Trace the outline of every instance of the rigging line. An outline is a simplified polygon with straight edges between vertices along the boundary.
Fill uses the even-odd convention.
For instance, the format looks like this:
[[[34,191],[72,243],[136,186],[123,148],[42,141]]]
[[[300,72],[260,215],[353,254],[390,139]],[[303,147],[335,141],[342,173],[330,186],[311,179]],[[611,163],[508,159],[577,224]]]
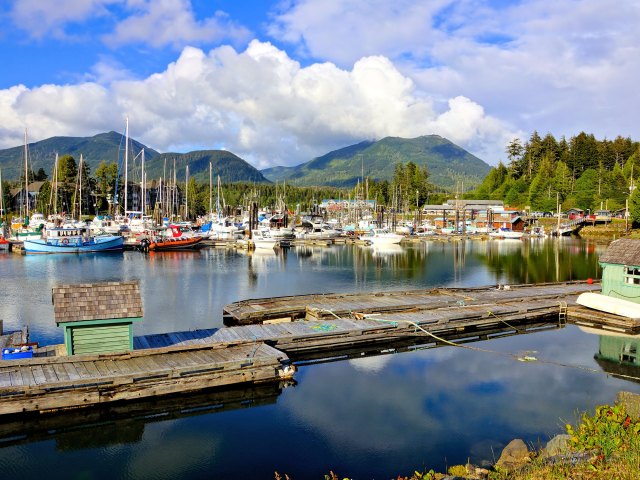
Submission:
[[[532,362],[556,366],[581,370],[591,373],[600,374],[611,375],[615,377],[633,380],[640,380],[640,377],[638,377],[622,374],[611,374],[605,371],[584,366],[567,364],[560,362],[548,360],[541,360],[537,358],[529,358],[526,356],[522,356],[508,352],[503,352],[466,345],[459,344],[449,341],[434,334],[426,330],[416,323],[408,320],[387,320],[379,318],[370,318],[379,314],[366,314],[354,312],[362,318],[391,324],[406,323],[412,325],[419,330],[438,341],[454,347],[462,348],[480,352],[489,353],[514,359],[519,361]]]

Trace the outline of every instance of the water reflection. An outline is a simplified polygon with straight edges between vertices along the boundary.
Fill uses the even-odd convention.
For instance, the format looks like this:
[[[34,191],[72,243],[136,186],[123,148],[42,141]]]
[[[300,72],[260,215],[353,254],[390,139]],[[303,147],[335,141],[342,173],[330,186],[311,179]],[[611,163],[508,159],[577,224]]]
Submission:
[[[601,369],[607,373],[623,379],[635,382],[640,383],[640,335],[633,335],[615,332],[610,332],[588,327],[579,327],[583,332],[598,336],[598,351],[595,353],[594,358]]]
[[[493,454],[515,436],[533,444],[561,431],[564,422],[574,420],[577,411],[613,401],[618,389],[640,391],[640,384],[601,373],[593,354],[601,351],[600,339],[571,326],[563,329],[495,339],[473,344],[491,351],[515,353],[534,351],[540,362],[520,363],[507,356],[452,347],[415,350],[411,345],[397,345],[398,355],[376,355],[370,351],[336,353],[342,361],[302,366],[296,387],[267,397],[257,408],[209,412],[215,400],[203,400],[198,415],[137,414],[120,419],[99,419],[91,429],[39,428],[22,425],[26,436],[0,449],[0,459],[6,476],[36,477],[44,464],[61,478],[271,478],[275,469],[297,478],[320,478],[332,468],[353,478],[389,478],[425,465],[441,469],[452,464],[493,458]],[[140,279],[145,321],[136,326],[136,335],[222,326],[222,306],[239,299],[314,293],[401,290],[448,286],[474,286],[502,283],[523,283],[598,278],[597,257],[603,245],[579,240],[505,241],[419,242],[387,253],[357,246],[303,247],[277,252],[251,253],[229,249],[204,249],[197,252],[170,252],[152,256],[133,251],[117,255],[24,257],[0,254],[0,276],[6,280],[0,290],[0,316],[9,330],[28,323],[36,340],[49,343],[63,339],[53,320],[51,289],[55,284]],[[583,369],[559,367],[557,363],[587,368]]]

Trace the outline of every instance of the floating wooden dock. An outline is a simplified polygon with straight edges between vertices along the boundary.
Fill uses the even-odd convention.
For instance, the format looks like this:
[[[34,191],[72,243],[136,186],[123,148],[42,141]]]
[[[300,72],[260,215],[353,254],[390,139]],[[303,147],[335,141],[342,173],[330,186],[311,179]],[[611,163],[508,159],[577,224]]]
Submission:
[[[227,327],[133,337],[134,351],[118,354],[57,356],[0,362],[0,414],[56,411],[87,406],[95,406],[234,385],[280,380],[292,372],[291,361],[298,364],[348,358],[352,355],[389,353],[425,346],[439,346],[453,342],[459,344],[503,336],[523,334],[542,329],[563,327],[567,321],[584,322],[587,315],[594,316],[594,312],[584,312],[574,302],[580,293],[600,290],[600,285],[583,282],[566,282],[534,285],[500,286],[476,288],[441,288],[403,292],[309,295],[248,300],[227,305],[223,310]],[[619,318],[604,320],[602,325],[632,331],[640,326]]]
[[[198,391],[209,388],[242,383],[276,381],[284,377],[284,370],[288,359],[286,355],[265,344],[256,342],[252,344],[226,344],[182,346],[129,352],[120,354],[63,356],[6,361],[0,362],[0,415],[17,413],[54,411],[128,400],[141,399],[169,394]]]
[[[580,305],[576,305],[568,308],[567,317],[570,322],[577,325],[601,329],[620,333],[633,334],[640,334],[640,320],[633,319],[609,313],[597,311]]]
[[[447,310],[451,308],[463,318],[476,318],[483,313],[494,312],[497,308],[524,312],[538,309],[544,304],[546,308],[553,304],[557,312],[560,301],[575,303],[575,299],[579,293],[597,291],[601,288],[598,283],[590,284],[583,282],[563,282],[531,285],[494,286],[474,288],[440,288],[399,292],[360,293],[350,294],[320,294],[282,297],[247,300],[233,303],[224,307],[223,318],[226,325],[249,325],[263,323],[274,323],[289,322],[302,319],[319,319],[348,316],[353,312],[365,314],[384,314],[384,318],[391,319],[390,314],[406,314],[404,320],[414,319],[419,322],[427,321],[427,319],[449,321],[451,313]],[[429,312],[437,309],[437,313]]]

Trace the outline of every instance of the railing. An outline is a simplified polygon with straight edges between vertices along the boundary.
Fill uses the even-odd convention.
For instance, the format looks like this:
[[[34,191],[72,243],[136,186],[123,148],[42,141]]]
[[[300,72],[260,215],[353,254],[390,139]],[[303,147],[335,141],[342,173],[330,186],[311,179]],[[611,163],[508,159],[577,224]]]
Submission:
[[[561,235],[568,232],[575,230],[582,225],[587,221],[586,217],[580,217],[571,220],[568,222],[562,223],[559,228],[554,228],[552,231],[552,235]]]

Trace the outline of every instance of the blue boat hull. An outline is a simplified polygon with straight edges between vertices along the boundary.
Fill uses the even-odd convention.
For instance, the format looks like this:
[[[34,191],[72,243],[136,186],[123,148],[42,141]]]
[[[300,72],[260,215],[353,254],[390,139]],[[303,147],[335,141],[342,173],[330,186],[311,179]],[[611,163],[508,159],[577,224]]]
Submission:
[[[47,240],[42,239],[32,240],[24,240],[23,247],[24,252],[30,254],[77,253],[86,253],[123,250],[124,246],[124,238],[120,236],[106,236],[102,237],[92,237],[87,240],[79,238]],[[66,243],[62,242],[66,239]]]

